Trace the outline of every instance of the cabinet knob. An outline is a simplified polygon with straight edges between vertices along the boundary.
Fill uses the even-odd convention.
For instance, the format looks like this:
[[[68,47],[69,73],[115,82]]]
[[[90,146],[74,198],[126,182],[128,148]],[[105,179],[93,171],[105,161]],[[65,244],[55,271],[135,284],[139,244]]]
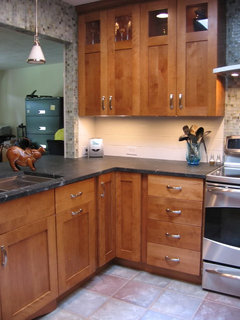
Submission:
[[[172,210],[168,208],[167,207],[166,212],[169,214],[180,215],[181,214],[181,210]]]
[[[181,191],[182,189],[182,187],[180,186],[175,186],[167,185],[167,187],[166,188],[170,190],[177,190]]]
[[[169,99],[169,105],[171,110],[175,109],[174,108],[173,102],[174,96],[174,94],[170,94]]]
[[[179,109],[182,109],[183,107],[182,100],[183,96],[184,95],[180,93],[179,96]]]
[[[105,186],[104,182],[101,182],[101,186],[102,186],[103,191],[100,195],[102,199],[103,198],[105,197]]]
[[[79,214],[83,212],[83,209],[80,208],[78,211],[72,211],[72,216],[78,215]]]
[[[172,262],[179,263],[180,262],[180,258],[172,258],[168,256],[165,256],[166,263],[167,262]]]
[[[175,239],[179,239],[182,237],[178,234],[169,234],[168,232],[164,234],[166,235],[166,237]]]
[[[112,110],[113,109],[112,104],[112,96],[109,96],[109,109]]]
[[[84,193],[80,191],[81,192],[79,192],[76,194],[72,194],[70,195],[71,199],[77,198],[78,197],[82,195]]]
[[[5,246],[1,246],[1,264],[2,266],[6,266],[7,262],[7,252],[5,248]]]
[[[105,110],[105,96],[102,96],[101,101],[102,110]]]

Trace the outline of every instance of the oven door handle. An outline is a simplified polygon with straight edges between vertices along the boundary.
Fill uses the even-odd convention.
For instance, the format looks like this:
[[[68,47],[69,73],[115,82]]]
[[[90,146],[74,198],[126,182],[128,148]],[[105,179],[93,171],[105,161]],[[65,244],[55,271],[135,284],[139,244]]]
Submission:
[[[237,280],[240,280],[240,276],[235,275],[228,273],[222,272],[215,269],[206,269],[206,273],[207,272],[218,275],[224,277]]]
[[[216,191],[225,192],[235,192],[240,193],[240,189],[237,189],[225,187],[209,187],[208,186],[207,191],[212,192]]]

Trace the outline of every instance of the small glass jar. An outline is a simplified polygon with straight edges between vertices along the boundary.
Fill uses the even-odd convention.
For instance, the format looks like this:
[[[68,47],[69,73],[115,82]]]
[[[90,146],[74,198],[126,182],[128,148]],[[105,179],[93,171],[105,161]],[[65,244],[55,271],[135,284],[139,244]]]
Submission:
[[[188,141],[187,145],[187,149],[186,158],[188,164],[191,165],[199,165],[201,157],[200,150],[200,144],[196,143],[189,143]]]
[[[210,166],[214,166],[215,165],[215,161],[214,156],[212,153],[211,156],[209,160],[209,162]]]
[[[216,164],[218,166],[220,166],[222,163],[221,159],[220,154],[217,155]]]

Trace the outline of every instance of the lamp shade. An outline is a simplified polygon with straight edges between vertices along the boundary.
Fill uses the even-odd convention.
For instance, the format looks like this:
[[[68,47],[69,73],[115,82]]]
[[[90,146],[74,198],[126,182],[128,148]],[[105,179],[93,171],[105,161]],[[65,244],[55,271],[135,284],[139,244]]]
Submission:
[[[39,42],[37,38],[36,40],[35,38],[34,43],[28,58],[27,61],[28,63],[33,64],[44,64],[46,61],[43,53]]]

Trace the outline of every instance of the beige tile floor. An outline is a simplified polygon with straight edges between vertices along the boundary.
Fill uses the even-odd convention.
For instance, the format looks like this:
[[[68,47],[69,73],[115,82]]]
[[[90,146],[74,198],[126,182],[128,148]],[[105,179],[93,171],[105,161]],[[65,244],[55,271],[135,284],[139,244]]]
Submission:
[[[205,291],[201,289],[201,286],[179,281],[116,265],[112,265],[100,274],[96,276],[82,287],[73,293],[60,303],[57,309],[51,313],[38,319],[45,320],[147,320],[240,320],[240,299],[228,296]]]

